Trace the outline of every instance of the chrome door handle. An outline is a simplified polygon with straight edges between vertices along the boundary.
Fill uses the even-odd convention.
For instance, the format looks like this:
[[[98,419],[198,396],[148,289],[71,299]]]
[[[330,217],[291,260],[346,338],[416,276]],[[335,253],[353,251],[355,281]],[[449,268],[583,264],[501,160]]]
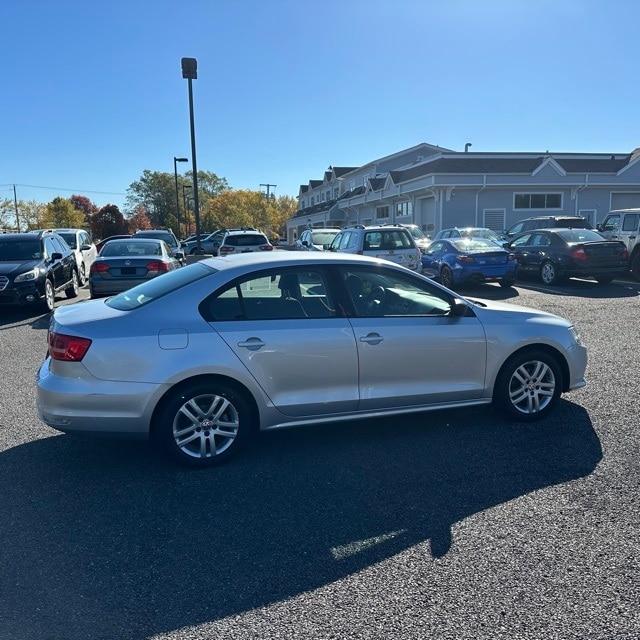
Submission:
[[[255,337],[251,337],[245,341],[237,343],[237,346],[240,347],[247,348],[252,350],[256,350],[266,345],[266,342],[260,339]]]
[[[363,336],[358,339],[362,342],[376,345],[383,341],[384,338],[377,333],[371,333],[366,336]]]

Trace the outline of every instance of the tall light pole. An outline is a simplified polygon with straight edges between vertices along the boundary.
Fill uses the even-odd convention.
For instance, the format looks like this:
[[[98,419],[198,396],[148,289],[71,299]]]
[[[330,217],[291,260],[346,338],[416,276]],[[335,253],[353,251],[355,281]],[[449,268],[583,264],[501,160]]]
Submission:
[[[266,187],[266,197],[267,205],[269,205],[271,201],[271,198],[275,199],[275,195],[270,194],[270,187],[278,187],[274,184],[264,183],[260,183],[260,186]],[[266,233],[267,231],[267,236],[269,239],[270,231],[270,221],[267,217],[267,226]],[[267,215],[268,217],[268,212]]]
[[[180,240],[181,233],[180,226],[180,220],[179,197],[178,183],[177,168],[177,162],[188,162],[188,158],[180,158],[174,157],[174,171],[176,194],[177,215],[178,235],[178,240]]]
[[[197,79],[197,60],[194,58],[181,58],[182,76],[188,80],[189,105],[191,138],[193,178],[193,182],[196,234],[196,254],[202,254],[202,249],[200,241],[200,221],[198,191],[195,135],[193,103],[192,80]]]

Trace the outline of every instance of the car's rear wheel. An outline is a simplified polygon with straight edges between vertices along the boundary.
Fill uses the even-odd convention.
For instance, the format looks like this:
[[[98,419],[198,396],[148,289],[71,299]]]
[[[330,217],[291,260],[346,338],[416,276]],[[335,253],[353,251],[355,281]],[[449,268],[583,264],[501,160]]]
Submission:
[[[500,286],[505,287],[512,287],[515,283],[515,279],[511,278],[504,278],[499,281]]]
[[[562,375],[559,365],[554,357],[543,351],[530,351],[514,355],[504,364],[496,380],[494,391],[494,403],[508,416],[520,421],[534,421],[544,418],[558,404],[562,388]]]
[[[540,277],[542,282],[546,285],[552,285],[558,283],[560,279],[556,266],[550,261],[547,261],[542,264],[540,271]]]
[[[637,251],[632,258],[630,266],[631,274],[634,279],[640,281],[640,251]]]
[[[52,282],[46,278],[44,286],[44,303],[45,309],[49,312],[53,311],[55,304],[55,291]]]
[[[440,280],[442,285],[448,288],[452,288],[453,284],[453,275],[451,269],[446,265],[442,267],[440,274]]]
[[[79,293],[79,289],[78,278],[75,268],[72,273],[72,280],[70,286],[65,289],[65,293],[68,298],[73,298],[77,297]]]
[[[157,428],[157,435],[168,453],[181,464],[198,467],[206,467],[223,463],[238,451],[247,438],[251,424],[251,411],[243,396],[227,385],[217,382],[200,381],[188,387],[175,391],[160,413]]]

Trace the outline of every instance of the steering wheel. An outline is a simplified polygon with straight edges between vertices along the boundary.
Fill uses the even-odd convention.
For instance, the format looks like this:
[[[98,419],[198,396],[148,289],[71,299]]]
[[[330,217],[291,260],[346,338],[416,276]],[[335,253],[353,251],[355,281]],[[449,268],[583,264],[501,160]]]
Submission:
[[[370,315],[374,315],[381,310],[385,300],[386,296],[384,288],[380,286],[375,286],[371,291],[367,297],[366,305],[367,313]]]

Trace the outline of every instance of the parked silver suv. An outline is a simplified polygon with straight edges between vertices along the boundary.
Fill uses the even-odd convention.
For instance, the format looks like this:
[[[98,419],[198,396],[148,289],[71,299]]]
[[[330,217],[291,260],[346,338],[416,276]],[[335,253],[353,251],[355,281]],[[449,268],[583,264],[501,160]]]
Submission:
[[[602,223],[597,226],[599,232],[608,240],[620,240],[624,242],[627,248],[629,256],[629,265],[632,275],[636,280],[640,280],[640,208],[633,208],[629,209],[614,210],[609,212]]]
[[[371,256],[391,261],[415,271],[421,272],[421,254],[412,235],[408,229],[401,225],[389,225],[367,226],[357,225],[359,226],[345,228],[337,234],[329,246],[330,251]]]

